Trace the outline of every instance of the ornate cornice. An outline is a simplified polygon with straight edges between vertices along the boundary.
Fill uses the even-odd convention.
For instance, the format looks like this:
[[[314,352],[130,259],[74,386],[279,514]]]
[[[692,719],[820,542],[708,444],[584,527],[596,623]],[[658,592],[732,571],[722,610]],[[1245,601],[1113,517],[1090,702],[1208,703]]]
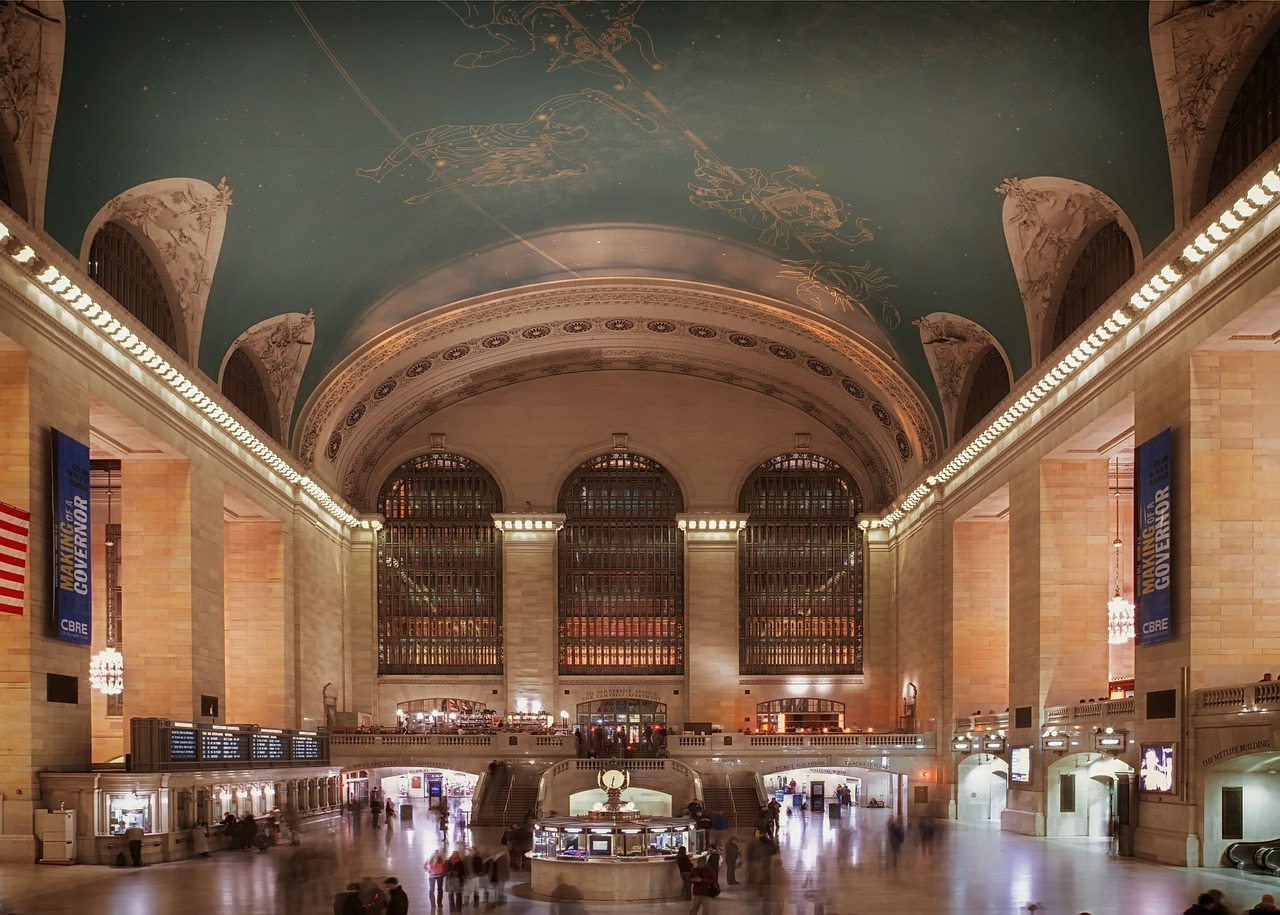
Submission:
[[[330,465],[344,488],[355,487],[378,453],[419,419],[466,397],[543,374],[610,369],[672,371],[738,384],[790,402],[821,419],[854,449],[872,476],[882,479],[875,497],[891,496],[904,466],[921,466],[936,458],[939,449],[936,420],[908,376],[876,348],[785,306],[685,284],[590,281],[582,284],[556,284],[475,301],[385,334],[351,357],[310,400],[300,421],[295,446],[307,465]],[[873,458],[863,439],[882,442]],[[369,419],[383,415],[369,430]]]

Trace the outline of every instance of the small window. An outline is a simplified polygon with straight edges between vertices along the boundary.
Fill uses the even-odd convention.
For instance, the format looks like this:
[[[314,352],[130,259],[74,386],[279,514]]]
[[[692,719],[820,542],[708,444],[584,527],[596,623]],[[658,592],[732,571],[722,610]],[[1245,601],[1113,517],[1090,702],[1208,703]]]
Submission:
[[[261,429],[274,438],[279,437],[273,406],[267,392],[268,388],[267,382],[254,359],[241,347],[237,347],[228,360],[223,372],[221,387],[227,398]]]
[[[126,228],[116,222],[107,222],[95,236],[90,248],[88,270],[89,276],[122,306],[162,341],[185,358],[187,354],[180,346],[173,308],[166,295],[160,276],[146,251]]]
[[[1133,250],[1127,235],[1117,221],[1112,220],[1100,226],[1081,252],[1067,280],[1055,319],[1052,338],[1046,354],[1054,350],[1101,308],[1110,297],[1134,274]]]
[[[1075,776],[1072,772],[1059,775],[1059,813],[1074,813],[1076,809],[1076,791]]]
[[[1277,32],[1259,56],[1242,84],[1227,118],[1216,149],[1209,175],[1204,204],[1216,197],[1227,185],[1247,169],[1280,135],[1280,32]]]
[[[959,438],[978,425],[987,414],[1009,394],[1011,386],[1008,370],[998,350],[993,346],[988,346],[982,353],[968,390],[961,424],[956,434]]]
[[[47,701],[70,704],[78,704],[78,681],[77,677],[48,673],[47,678]]]
[[[1221,839],[1226,840],[1243,840],[1243,787],[1222,787],[1221,792],[1222,815],[1221,820]]]

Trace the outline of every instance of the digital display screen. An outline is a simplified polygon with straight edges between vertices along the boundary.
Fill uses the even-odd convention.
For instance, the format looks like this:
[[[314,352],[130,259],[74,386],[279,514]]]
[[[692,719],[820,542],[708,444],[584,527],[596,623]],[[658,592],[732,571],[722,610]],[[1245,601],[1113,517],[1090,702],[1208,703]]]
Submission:
[[[611,853],[611,840],[607,837],[593,837],[589,840],[591,854],[596,855],[607,855]]]
[[[201,733],[201,756],[203,760],[220,761],[244,761],[248,759],[248,752],[247,739],[232,733],[215,731]]]
[[[1175,745],[1171,743],[1157,743],[1155,744],[1142,744],[1139,779],[1141,791],[1161,793],[1175,793]]]
[[[170,730],[169,753],[171,761],[196,761],[198,748],[196,732],[192,730],[182,729],[174,729]]]
[[[1015,747],[1010,750],[1010,782],[1025,783],[1030,782],[1031,768],[1031,747]]]
[[[320,740],[315,737],[305,736],[293,736],[292,745],[293,759],[319,759],[321,755]]]
[[[285,740],[281,735],[269,734],[253,734],[252,738],[253,758],[272,760],[285,758]]]

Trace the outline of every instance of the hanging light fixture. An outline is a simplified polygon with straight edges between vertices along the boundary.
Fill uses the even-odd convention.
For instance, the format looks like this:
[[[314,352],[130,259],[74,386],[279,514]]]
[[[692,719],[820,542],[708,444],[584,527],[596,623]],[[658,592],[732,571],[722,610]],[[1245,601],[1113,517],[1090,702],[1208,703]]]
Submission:
[[[124,687],[124,670],[123,657],[119,650],[113,647],[106,647],[95,654],[90,658],[89,675],[91,686],[107,696],[122,694]]]
[[[1115,459],[1112,488],[1115,506],[1115,533],[1113,541],[1114,555],[1114,594],[1108,603],[1108,642],[1112,645],[1122,645],[1134,639],[1134,604],[1121,596],[1121,576],[1120,555],[1124,544],[1120,534],[1119,509],[1119,457]]]

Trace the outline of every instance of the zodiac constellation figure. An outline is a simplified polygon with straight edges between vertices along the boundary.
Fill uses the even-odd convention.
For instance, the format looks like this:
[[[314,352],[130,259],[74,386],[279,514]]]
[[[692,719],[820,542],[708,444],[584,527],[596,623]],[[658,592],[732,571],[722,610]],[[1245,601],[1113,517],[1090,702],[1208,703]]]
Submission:
[[[901,320],[900,312],[883,296],[883,291],[895,286],[879,268],[872,267],[869,261],[861,265],[850,266],[822,259],[802,260],[783,260],[784,266],[778,276],[800,279],[796,292],[807,302],[817,308],[823,308],[828,299],[844,310],[858,308],[875,320],[868,303],[875,303],[880,309],[880,322],[889,330],[896,328]]]
[[[695,150],[697,165],[694,174],[701,182],[687,185],[693,193],[689,201],[700,207],[724,212],[732,218],[757,230],[762,242],[789,250],[792,238],[811,251],[818,245],[835,242],[851,248],[874,237],[865,224],[869,221],[865,216],[854,220],[859,232],[853,235],[843,235],[838,231],[845,226],[845,204],[838,198],[818,188],[811,172],[804,167],[794,166],[769,174],[755,168],[735,168],[715,161]]]
[[[560,114],[568,108],[585,103],[598,104],[622,114],[631,124],[651,133],[659,127],[654,120],[598,89],[585,89],[575,93],[558,96],[542,104],[525,122],[482,125],[442,125],[406,135],[402,143],[373,168],[357,168],[355,173],[378,182],[413,157],[427,164],[431,171],[428,183],[440,182],[428,192],[404,199],[407,204],[422,204],[445,188],[458,186],[491,187],[586,174],[588,165],[565,156],[558,147],[586,139],[588,131],[581,118],[565,119]]]
[[[542,1],[481,3],[470,0],[440,0],[468,28],[483,31],[499,42],[499,47],[461,55],[454,61],[457,66],[469,69],[486,68],[503,62],[528,57],[544,46],[551,55],[547,73],[571,67],[620,80],[615,88],[624,89],[632,80],[617,64],[615,55],[633,44],[651,69],[662,69],[665,65],[657,56],[652,37],[645,28],[636,22],[636,15],[644,0],[627,0],[621,3],[555,3]],[[572,7],[577,15],[571,15],[566,11]]]

